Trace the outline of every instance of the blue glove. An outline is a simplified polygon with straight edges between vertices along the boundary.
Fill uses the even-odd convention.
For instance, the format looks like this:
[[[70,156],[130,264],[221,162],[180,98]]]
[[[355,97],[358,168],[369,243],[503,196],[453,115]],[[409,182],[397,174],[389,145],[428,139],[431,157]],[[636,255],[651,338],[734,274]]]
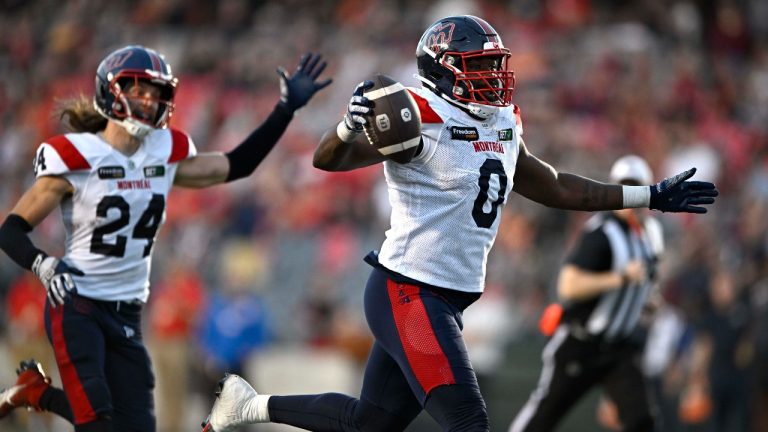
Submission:
[[[64,262],[56,258],[40,253],[35,259],[32,266],[32,271],[42,282],[47,292],[48,299],[52,306],[63,305],[69,293],[78,292],[71,275],[84,276],[84,273],[78,269],[69,266]]]
[[[702,214],[707,212],[706,208],[700,206],[714,203],[716,197],[719,193],[714,184],[709,182],[693,181],[685,181],[695,174],[697,168],[692,168],[673,177],[667,178],[655,185],[650,187],[651,194],[649,208],[666,212],[681,212],[698,213]]]
[[[374,86],[373,81],[367,80],[357,85],[349,102],[344,119],[344,123],[347,129],[353,133],[359,133],[363,131],[363,127],[368,121],[366,117],[372,114],[372,110],[374,103],[367,98],[363,96],[363,93]]]
[[[287,108],[290,112],[294,112],[305,105],[313,96],[316,92],[328,86],[332,82],[332,78],[321,82],[316,81],[328,64],[324,61],[321,62],[322,56],[319,54],[314,54],[310,52],[303,55],[300,60],[299,65],[290,77],[282,67],[278,67],[277,71],[280,78],[280,104]]]

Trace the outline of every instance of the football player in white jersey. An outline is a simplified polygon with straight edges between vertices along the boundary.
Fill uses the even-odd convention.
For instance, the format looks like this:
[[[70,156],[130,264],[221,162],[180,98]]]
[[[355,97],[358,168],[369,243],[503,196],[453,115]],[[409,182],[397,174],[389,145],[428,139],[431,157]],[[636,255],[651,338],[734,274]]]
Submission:
[[[634,207],[648,207],[665,211],[707,212],[701,204],[713,204],[717,191],[712,183],[685,181],[695,173],[694,169],[653,186],[625,186],[601,183],[577,175],[561,173],[531,154],[524,145],[520,109],[511,103],[515,77],[506,65],[510,55],[496,31],[483,19],[467,15],[443,18],[428,27],[415,50],[422,88],[410,90],[419,105],[423,127],[420,148],[411,162],[401,164],[387,159],[360,134],[371,116],[373,103],[362,95],[373,83],[364,81],[355,90],[344,119],[324,135],[314,155],[314,166],[327,171],[344,171],[383,162],[392,207],[391,226],[379,253],[370,253],[365,260],[374,267],[364,293],[364,311],[375,340],[367,365],[360,398],[333,393],[314,395],[276,396],[257,394],[245,380],[232,374],[222,381],[220,393],[204,426],[205,431],[224,432],[239,424],[266,422],[282,423],[314,431],[403,431],[423,408],[447,431],[489,431],[489,423],[484,403],[461,334],[461,312],[483,292],[487,257],[495,238],[503,205],[512,190],[527,198],[554,208],[582,210],[607,210]]]
[[[20,405],[55,412],[73,423],[76,431],[154,431],[153,372],[142,339],[140,317],[142,307],[149,295],[149,276],[152,247],[158,231],[165,219],[167,197],[172,185],[199,189],[249,176],[272,149],[297,111],[332,80],[317,81],[326,64],[318,54],[306,53],[291,76],[279,67],[281,96],[269,118],[229,153],[198,153],[189,135],[169,126],[178,81],[164,57],[153,49],[134,45],[111,52],[97,67],[94,101],[76,100],[61,113],[73,133],[52,137],[38,147],[34,165],[37,180],[16,205],[0,229],[0,246],[16,263],[36,273],[47,291],[46,327],[63,383],[63,390],[53,387],[37,362],[23,362],[16,385],[0,393],[0,418]],[[66,231],[65,255],[59,259],[35,248],[27,234],[59,205]]]

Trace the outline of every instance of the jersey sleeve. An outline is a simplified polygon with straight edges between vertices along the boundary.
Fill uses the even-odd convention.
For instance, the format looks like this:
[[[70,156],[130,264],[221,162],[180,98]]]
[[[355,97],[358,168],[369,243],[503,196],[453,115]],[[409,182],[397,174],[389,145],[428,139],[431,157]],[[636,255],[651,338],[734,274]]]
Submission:
[[[36,178],[53,175],[62,176],[74,171],[87,170],[91,168],[89,163],[76,146],[64,135],[60,135],[51,138],[42,143],[37,149],[33,165]]]
[[[195,157],[197,154],[197,149],[192,139],[185,132],[171,128],[170,130],[172,142],[172,147],[168,162],[170,164],[177,163],[183,160]]]
[[[444,120],[430,105],[426,98],[419,95],[415,89],[409,88],[407,89],[415,101],[418,107],[420,115],[422,127],[422,147],[418,154],[414,157],[414,161],[426,160],[434,153],[438,139]]]
[[[517,136],[522,136],[523,134],[523,129],[521,113],[519,106],[515,105],[514,106],[513,111],[515,118],[515,131]]]
[[[612,270],[612,252],[610,242],[602,229],[598,227],[583,233],[575,249],[571,252],[566,261],[568,263],[576,266],[587,271],[600,272]]]

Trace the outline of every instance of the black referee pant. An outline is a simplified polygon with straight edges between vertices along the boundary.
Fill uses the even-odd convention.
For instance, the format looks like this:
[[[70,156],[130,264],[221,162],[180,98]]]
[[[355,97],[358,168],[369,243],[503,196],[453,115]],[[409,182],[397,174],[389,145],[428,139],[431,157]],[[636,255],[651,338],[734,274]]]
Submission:
[[[542,353],[543,367],[538,385],[511,425],[510,432],[537,432],[552,431],[579,399],[598,383],[616,405],[624,432],[647,432],[655,430],[655,421],[649,401],[645,381],[639,366],[641,348],[634,342],[607,343],[594,340],[579,340],[570,333],[566,326],[561,326],[552,337]]]

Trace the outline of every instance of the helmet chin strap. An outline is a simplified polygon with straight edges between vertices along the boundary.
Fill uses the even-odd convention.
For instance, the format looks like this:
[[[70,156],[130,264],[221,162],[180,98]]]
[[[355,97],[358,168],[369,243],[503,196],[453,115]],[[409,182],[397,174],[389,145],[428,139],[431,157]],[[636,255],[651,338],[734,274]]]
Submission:
[[[142,139],[157,128],[152,127],[131,117],[130,112],[130,108],[127,103],[124,102],[127,110],[128,110],[128,116],[122,120],[111,117],[104,113],[95,101],[93,102],[94,107],[99,114],[108,120],[115,122],[126,130],[129,135],[138,139]]]
[[[114,121],[122,127],[132,136],[139,139],[143,139],[145,137],[150,133],[156,129],[132,118],[129,117],[123,120],[110,119]]]
[[[438,95],[451,104],[463,110],[473,117],[483,120],[490,118],[499,112],[499,107],[474,103],[462,103],[451,98],[443,92],[432,82],[418,74],[414,74],[414,77],[420,81]]]

